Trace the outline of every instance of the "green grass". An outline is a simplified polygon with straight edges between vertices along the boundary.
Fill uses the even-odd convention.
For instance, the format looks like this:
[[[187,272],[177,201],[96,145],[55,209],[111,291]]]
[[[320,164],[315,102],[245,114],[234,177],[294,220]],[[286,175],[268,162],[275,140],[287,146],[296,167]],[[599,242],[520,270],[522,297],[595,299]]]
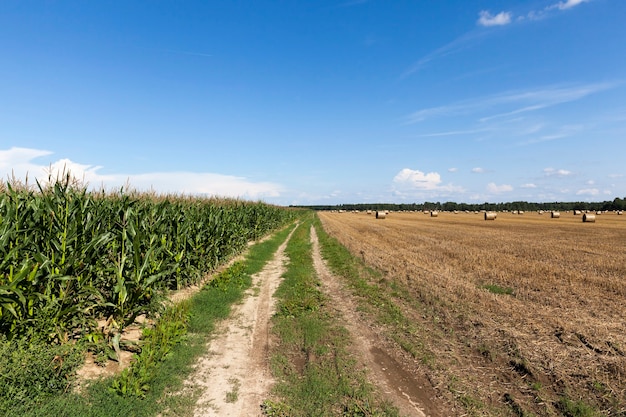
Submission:
[[[158,358],[143,359],[151,365],[128,371],[141,381],[138,391],[132,382],[126,382],[131,389],[122,396],[115,388],[124,376],[99,380],[91,384],[81,393],[71,392],[71,381],[66,381],[67,392],[59,393],[57,389],[52,393],[41,391],[36,395],[15,401],[4,395],[0,401],[0,414],[9,417],[77,416],[106,417],[122,415],[142,417],[152,416],[189,415],[192,411],[198,392],[182,393],[182,383],[192,371],[192,366],[198,357],[206,351],[207,342],[218,321],[228,317],[232,304],[241,299],[245,290],[251,286],[251,275],[261,270],[271,258],[280,244],[286,239],[289,229],[284,229],[270,239],[251,247],[245,261],[236,264],[222,273],[187,302],[184,308],[184,316],[188,318],[185,323],[187,331],[184,335],[178,334],[180,330],[178,326],[181,316],[164,314],[161,324],[163,332],[153,331],[149,338],[154,339],[153,349],[167,339],[177,340]],[[28,357],[25,353],[19,360],[29,365]],[[35,378],[28,383],[32,386],[37,383]],[[144,347],[142,354],[153,351]],[[49,363],[43,360],[42,369]]]
[[[364,372],[355,368],[356,362],[347,351],[350,341],[348,333],[340,324],[340,319],[332,316],[327,305],[328,300],[320,290],[320,283],[316,276],[313,264],[309,230],[313,219],[313,213],[310,218],[301,224],[291,237],[286,250],[289,262],[282,284],[277,291],[278,309],[273,321],[273,331],[277,337],[278,345],[271,359],[273,373],[277,380],[272,397],[264,402],[264,413],[269,416],[368,416],[397,415],[397,411],[376,397],[370,384],[366,381]]]
[[[572,400],[566,397],[562,397],[558,403],[558,407],[565,417],[596,417],[601,416],[591,406],[587,404],[582,400]]]
[[[509,295],[514,295],[514,291],[512,288],[508,287],[504,287],[494,284],[487,284],[482,286],[482,288],[483,288],[494,294]]]
[[[238,399],[240,384],[239,380],[235,378],[232,378],[228,381],[232,388],[231,391],[227,392],[226,395],[226,402],[231,403],[235,403]]]

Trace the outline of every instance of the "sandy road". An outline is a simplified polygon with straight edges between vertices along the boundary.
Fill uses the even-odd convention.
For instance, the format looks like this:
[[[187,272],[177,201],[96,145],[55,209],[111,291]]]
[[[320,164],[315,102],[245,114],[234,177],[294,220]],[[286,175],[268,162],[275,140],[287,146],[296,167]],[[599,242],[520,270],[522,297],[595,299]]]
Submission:
[[[252,277],[252,287],[247,291],[241,304],[234,306],[230,317],[221,323],[216,336],[210,343],[208,353],[196,364],[196,371],[187,384],[201,389],[202,393],[196,405],[194,417],[223,416],[261,416],[261,403],[267,396],[273,382],[269,367],[269,322],[275,308],[274,293],[280,283],[286,259],[285,249],[291,233],[277,250],[272,259],[261,272]]]
[[[280,284],[286,260],[285,249],[291,233],[277,250],[273,258],[260,273],[253,276],[252,286],[245,295],[242,303],[234,306],[231,316],[219,325],[215,338],[210,342],[208,352],[196,365],[196,370],[185,385],[201,390],[194,413],[194,417],[225,416],[262,416],[261,403],[268,396],[273,382],[269,367],[270,343],[270,319],[275,310],[274,292]],[[403,416],[430,417],[438,416],[430,400],[421,389],[426,381],[421,381],[404,369],[389,353],[374,330],[358,315],[356,302],[331,273],[322,258],[316,233],[312,226],[311,231],[311,241],[313,245],[313,259],[316,272],[333,307],[352,337],[352,351],[360,365],[367,370],[370,380],[378,389],[383,396],[398,408]]]

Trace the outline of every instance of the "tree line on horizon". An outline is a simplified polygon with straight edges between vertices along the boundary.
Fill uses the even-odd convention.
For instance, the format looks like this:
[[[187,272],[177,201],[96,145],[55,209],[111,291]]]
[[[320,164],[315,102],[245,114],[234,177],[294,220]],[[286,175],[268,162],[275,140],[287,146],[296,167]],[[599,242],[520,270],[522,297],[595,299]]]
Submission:
[[[362,211],[367,210],[418,211],[427,210],[450,211],[475,211],[479,210],[496,211],[511,211],[515,210],[532,211],[544,210],[545,211],[563,211],[582,210],[601,211],[626,210],[626,197],[623,198],[616,198],[612,201],[596,202],[546,202],[540,203],[523,201],[519,201],[496,203],[490,203],[486,202],[477,204],[448,202],[400,203],[362,203],[330,205],[293,205],[289,207],[307,208],[318,211],[335,210],[342,210],[351,211],[358,210]]]

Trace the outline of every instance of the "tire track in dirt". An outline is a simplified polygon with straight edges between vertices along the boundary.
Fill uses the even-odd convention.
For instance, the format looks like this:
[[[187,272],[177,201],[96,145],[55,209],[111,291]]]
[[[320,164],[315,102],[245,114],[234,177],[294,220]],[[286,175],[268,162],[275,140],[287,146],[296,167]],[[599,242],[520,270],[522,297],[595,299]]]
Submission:
[[[252,287],[247,291],[241,304],[234,306],[230,317],[221,323],[216,332],[217,336],[210,342],[208,352],[196,365],[196,370],[186,385],[199,388],[202,392],[196,404],[194,417],[226,416],[261,416],[261,402],[266,398],[273,383],[273,379],[269,367],[269,324],[271,316],[275,310],[275,300],[273,295],[280,283],[286,260],[285,249],[295,227],[275,253],[273,258],[260,272],[252,277]]]
[[[361,363],[368,371],[368,379],[384,394],[386,399],[399,409],[402,416],[434,417],[439,415],[429,396],[421,390],[428,382],[419,380],[401,366],[385,349],[379,337],[360,316],[357,310],[358,302],[343,287],[336,277],[331,273],[321,255],[316,229],[311,225],[311,240],[313,247],[313,260],[316,272],[323,285],[324,292],[331,300],[330,304],[342,317],[344,326],[349,332],[353,340],[352,349]]]

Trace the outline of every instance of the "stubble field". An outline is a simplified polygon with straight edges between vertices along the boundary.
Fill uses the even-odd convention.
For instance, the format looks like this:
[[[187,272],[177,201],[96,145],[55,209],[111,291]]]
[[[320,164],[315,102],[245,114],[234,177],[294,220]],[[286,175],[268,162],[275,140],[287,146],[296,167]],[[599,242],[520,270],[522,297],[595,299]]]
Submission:
[[[526,213],[522,215],[499,213],[495,221],[485,221],[482,213],[439,213],[438,218],[422,213],[391,213],[384,219],[376,219],[374,214],[320,212],[319,216],[326,231],[369,265],[383,272],[384,285],[393,288],[397,303],[415,324],[412,337],[419,348],[411,353],[420,367],[413,371],[425,373],[435,388],[442,403],[458,406],[470,415],[626,415],[626,217],[611,213],[597,215],[595,223],[583,223],[580,215],[561,213],[561,218],[551,218],[550,214]]]

